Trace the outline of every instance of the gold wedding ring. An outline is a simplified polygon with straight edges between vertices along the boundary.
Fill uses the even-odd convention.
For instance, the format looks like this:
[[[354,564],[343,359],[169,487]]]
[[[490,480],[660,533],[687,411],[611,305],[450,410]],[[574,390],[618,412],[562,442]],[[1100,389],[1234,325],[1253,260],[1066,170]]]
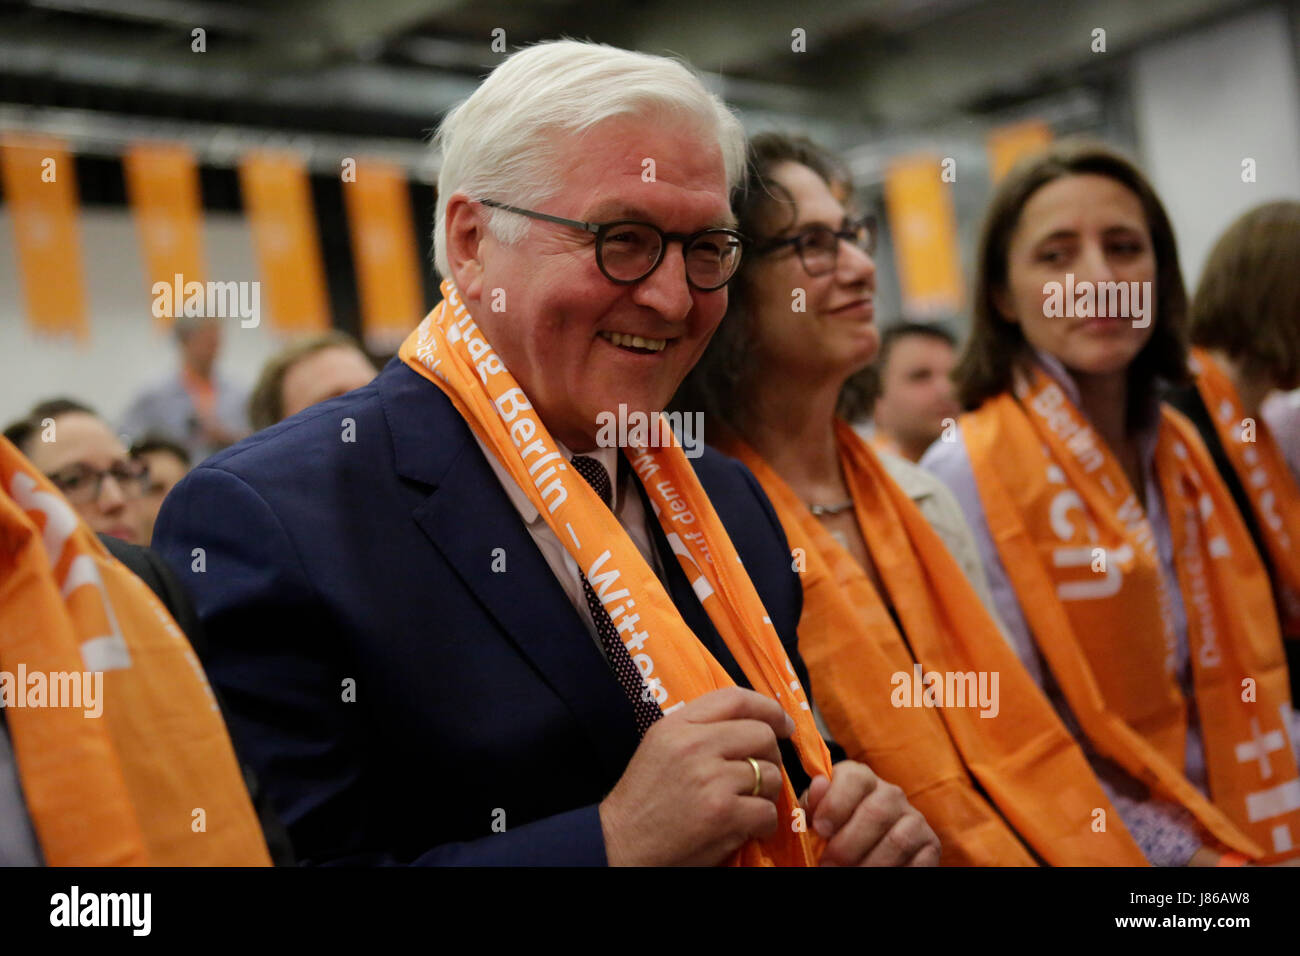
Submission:
[[[754,757],[746,757],[754,771],[754,783],[750,796],[757,796],[760,794],[762,785],[762,774],[759,762]]]

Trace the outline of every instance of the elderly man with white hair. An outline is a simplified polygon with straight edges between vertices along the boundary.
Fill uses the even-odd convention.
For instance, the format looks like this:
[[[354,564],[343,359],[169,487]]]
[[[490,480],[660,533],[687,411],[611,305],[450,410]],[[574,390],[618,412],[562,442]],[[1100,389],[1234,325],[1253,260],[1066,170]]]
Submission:
[[[210,673],[229,699],[232,728],[285,820],[299,858],[317,863],[926,865],[940,856],[935,834],[897,789],[851,761],[835,764],[816,730],[796,637],[802,594],[778,520],[748,470],[709,451],[692,463],[657,416],[718,326],[743,248],[728,201],[743,172],[743,133],[727,109],[679,62],[567,40],[515,53],[442,123],[435,143],[442,153],[435,244],[444,297],[372,384],[309,410],[212,458],[175,488],[161,513],[154,542],[192,588],[212,645]],[[620,449],[599,438],[603,412],[644,422]]]

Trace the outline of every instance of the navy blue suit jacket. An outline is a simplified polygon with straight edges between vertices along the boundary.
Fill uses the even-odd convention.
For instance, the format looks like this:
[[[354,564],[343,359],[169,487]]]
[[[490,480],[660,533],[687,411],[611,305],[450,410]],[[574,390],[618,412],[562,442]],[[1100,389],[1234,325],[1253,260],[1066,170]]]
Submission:
[[[298,858],[309,863],[604,864],[606,860],[597,806],[621,776],[638,743],[631,705],[458,413],[438,388],[395,359],[369,386],[311,408],[208,459],[168,494],[152,542],[191,591],[210,641],[206,667],[230,707],[230,729],[286,823]],[[762,598],[806,689],[809,685],[794,642],[803,595],[780,524],[754,477],[740,464],[708,450],[693,464]],[[748,686],[651,518],[675,602],[691,628],[741,686]],[[799,790],[808,780],[787,745],[785,761]],[[505,553],[506,571],[492,570],[497,548]]]

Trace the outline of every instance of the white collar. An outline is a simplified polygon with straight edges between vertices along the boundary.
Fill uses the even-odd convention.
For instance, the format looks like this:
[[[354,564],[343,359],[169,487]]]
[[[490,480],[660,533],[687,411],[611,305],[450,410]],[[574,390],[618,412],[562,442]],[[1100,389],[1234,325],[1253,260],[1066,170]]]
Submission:
[[[540,513],[524,491],[497,459],[494,453],[474,434],[475,438],[513,505],[524,520],[530,525],[541,519]],[[598,447],[592,451],[584,453],[584,457],[595,458],[609,474],[614,497],[613,510],[617,515],[621,502],[620,487],[617,480],[618,448]],[[561,441],[553,439],[556,448],[568,462],[574,455]]]

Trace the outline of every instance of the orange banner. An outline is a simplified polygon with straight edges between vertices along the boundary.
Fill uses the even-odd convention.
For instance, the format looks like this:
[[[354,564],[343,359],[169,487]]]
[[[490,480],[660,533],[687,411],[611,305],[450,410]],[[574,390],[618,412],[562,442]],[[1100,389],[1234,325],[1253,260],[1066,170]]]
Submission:
[[[1053,135],[1050,126],[1042,120],[1029,120],[995,128],[988,134],[986,142],[992,180],[995,184],[1023,157],[1043,149],[1052,141]]]
[[[955,214],[950,190],[955,178],[955,164],[931,155],[912,155],[892,161],[886,171],[885,197],[901,290],[903,313],[917,319],[949,315],[961,310],[963,295]]]
[[[355,179],[344,178],[343,186],[361,307],[361,326],[365,344],[371,351],[382,354],[394,352],[423,317],[425,311],[423,290],[419,269],[419,255],[406,177],[399,167],[382,161],[362,160],[355,165]]]
[[[244,203],[251,227],[262,280],[265,284],[273,322],[279,331],[289,333],[326,331],[331,325],[327,291],[307,172],[299,157],[289,153],[256,152],[244,155],[238,167]]]
[[[202,207],[197,164],[193,153],[183,145],[163,143],[140,143],[129,148],[122,158],[128,197],[133,208],[139,232],[147,286],[153,298],[155,283],[161,282],[172,288],[180,275],[180,284],[205,281],[201,223]],[[153,310],[163,326],[169,326],[181,302],[172,303],[170,293],[164,306]]]
[[[78,205],[74,160],[62,140],[5,133],[0,139],[0,167],[9,213],[12,219],[29,325],[35,332],[53,335],[72,334],[84,342],[89,338],[88,314],[80,236],[77,220]]]

